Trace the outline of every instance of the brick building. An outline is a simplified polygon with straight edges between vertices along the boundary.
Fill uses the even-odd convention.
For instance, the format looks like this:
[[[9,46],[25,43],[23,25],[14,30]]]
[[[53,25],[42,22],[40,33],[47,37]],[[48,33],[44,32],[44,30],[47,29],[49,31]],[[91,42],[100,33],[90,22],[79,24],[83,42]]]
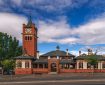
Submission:
[[[93,70],[91,67],[90,68],[87,59],[86,61],[87,56],[91,55],[95,55],[92,52],[92,50],[88,50],[88,55],[84,54],[81,54],[81,51],[79,51],[79,55],[80,56],[76,57],[68,52],[68,49],[65,50],[67,51],[62,51],[58,45],[55,50],[44,54],[39,56],[39,52],[37,48],[37,29],[35,25],[35,24],[32,23],[31,18],[30,19],[27,24],[23,24],[22,41],[23,39],[23,55],[16,57],[16,63],[15,74],[25,74],[42,73],[46,73],[50,74],[55,73],[62,73],[79,72],[92,72]],[[96,73],[97,72],[105,72],[105,57],[101,55],[97,55],[95,56],[98,60],[98,61],[94,70]]]

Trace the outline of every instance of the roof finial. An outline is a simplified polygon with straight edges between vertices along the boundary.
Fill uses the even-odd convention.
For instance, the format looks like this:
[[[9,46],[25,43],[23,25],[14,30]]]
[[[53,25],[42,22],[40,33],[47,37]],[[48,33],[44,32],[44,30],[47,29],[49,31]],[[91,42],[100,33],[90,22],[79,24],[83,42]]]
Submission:
[[[31,27],[32,23],[32,18],[30,13],[27,25],[29,27]]]
[[[61,48],[57,45],[56,48],[58,50]]]

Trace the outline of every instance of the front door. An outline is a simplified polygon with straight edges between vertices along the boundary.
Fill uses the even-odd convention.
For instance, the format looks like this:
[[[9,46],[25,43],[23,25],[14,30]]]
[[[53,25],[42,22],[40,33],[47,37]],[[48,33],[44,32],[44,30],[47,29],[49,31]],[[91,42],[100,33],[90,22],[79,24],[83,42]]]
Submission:
[[[57,68],[56,63],[52,63],[51,66],[51,72],[57,72]]]

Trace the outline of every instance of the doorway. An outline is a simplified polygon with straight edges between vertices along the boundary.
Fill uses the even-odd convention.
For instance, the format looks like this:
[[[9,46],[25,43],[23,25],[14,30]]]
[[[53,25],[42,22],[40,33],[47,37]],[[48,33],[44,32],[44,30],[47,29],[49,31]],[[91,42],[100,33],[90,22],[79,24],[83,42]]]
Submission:
[[[56,63],[52,63],[51,66],[51,72],[57,72],[57,68]]]

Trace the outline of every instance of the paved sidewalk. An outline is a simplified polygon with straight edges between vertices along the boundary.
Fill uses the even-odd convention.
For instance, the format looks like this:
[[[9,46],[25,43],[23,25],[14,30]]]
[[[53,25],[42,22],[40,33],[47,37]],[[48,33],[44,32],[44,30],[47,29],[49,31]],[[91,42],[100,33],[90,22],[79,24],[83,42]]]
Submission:
[[[75,73],[77,74],[73,73],[68,73],[66,74],[57,74],[53,75],[45,74],[40,75],[36,74],[30,75],[16,75],[10,76],[12,75],[6,75],[0,76],[0,85],[16,85],[14,84],[19,85],[36,85],[34,84],[38,85],[36,84],[41,85],[49,85],[50,82],[50,85],[56,85],[54,84],[66,85],[64,84],[70,85],[68,84],[72,85],[69,83],[73,83],[73,85],[78,85],[76,84],[85,85],[85,84],[87,85],[91,85],[92,82],[94,85],[98,85],[99,82],[99,85],[105,85],[105,73],[93,73],[95,74],[87,73]],[[87,84],[88,83],[89,83],[91,84]]]

